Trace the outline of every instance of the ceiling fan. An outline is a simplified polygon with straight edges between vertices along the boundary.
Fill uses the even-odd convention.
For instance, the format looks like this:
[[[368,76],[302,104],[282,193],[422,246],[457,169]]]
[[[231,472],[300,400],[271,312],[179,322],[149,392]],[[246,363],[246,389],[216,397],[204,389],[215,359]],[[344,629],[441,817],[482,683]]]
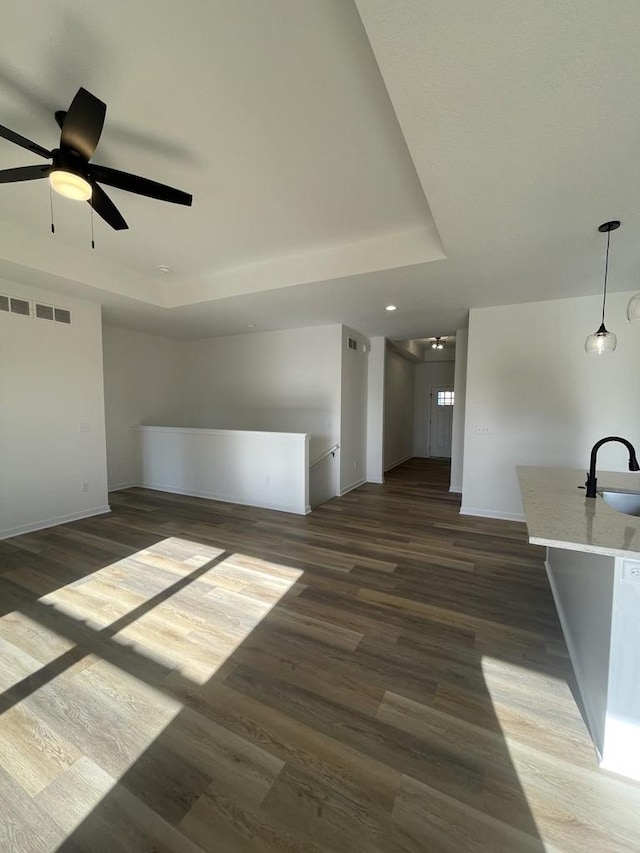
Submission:
[[[87,201],[96,213],[100,216],[115,230],[128,229],[127,223],[99,183],[151,198],[188,206],[192,205],[192,195],[151,180],[90,162],[98,143],[104,124],[107,105],[82,87],[76,93],[68,111],[55,111],[55,118],[61,130],[59,147],[50,151],[0,124],[0,136],[46,159],[52,159],[52,164],[19,167],[0,171],[0,183],[28,181],[48,177],[51,185],[57,192],[69,198]]]
[[[425,342],[429,344],[431,349],[436,350],[443,350],[449,341],[455,341],[455,336],[449,335],[443,335],[439,336],[436,336],[425,338]]]

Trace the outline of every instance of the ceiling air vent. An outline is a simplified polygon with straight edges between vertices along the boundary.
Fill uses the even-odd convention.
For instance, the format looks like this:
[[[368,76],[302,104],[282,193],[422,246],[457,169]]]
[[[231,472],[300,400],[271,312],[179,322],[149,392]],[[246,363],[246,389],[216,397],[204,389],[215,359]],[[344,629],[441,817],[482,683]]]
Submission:
[[[357,350],[357,341],[349,336],[348,341],[348,348],[353,350]]]
[[[10,312],[9,311],[9,297],[2,295],[0,295],[0,311]]]
[[[10,309],[11,313],[19,314],[25,316],[30,316],[30,303],[26,300],[13,297],[10,297]]]
[[[71,313],[68,309],[56,308],[54,310],[54,318],[56,322],[71,324]]]
[[[35,316],[40,319],[50,320],[54,320],[54,311],[53,307],[45,304],[35,303]]]

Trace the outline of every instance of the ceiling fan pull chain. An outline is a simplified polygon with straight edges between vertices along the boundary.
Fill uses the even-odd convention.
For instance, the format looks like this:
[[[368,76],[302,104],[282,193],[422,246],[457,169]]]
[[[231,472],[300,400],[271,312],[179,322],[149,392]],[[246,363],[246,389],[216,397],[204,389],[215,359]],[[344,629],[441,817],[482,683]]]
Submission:
[[[51,234],[55,234],[54,218],[53,209],[53,202],[52,189],[49,183],[50,205],[51,230]]]
[[[94,212],[92,204],[90,207],[91,214],[90,212],[91,220],[91,245],[92,249],[95,249],[94,230]]]

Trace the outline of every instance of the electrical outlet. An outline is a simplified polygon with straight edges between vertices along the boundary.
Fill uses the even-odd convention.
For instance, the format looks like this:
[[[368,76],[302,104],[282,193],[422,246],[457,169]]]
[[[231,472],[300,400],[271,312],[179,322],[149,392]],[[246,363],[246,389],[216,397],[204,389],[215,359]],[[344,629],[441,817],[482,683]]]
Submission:
[[[634,583],[640,583],[640,563],[626,562],[623,565],[623,580]]]
[[[490,434],[490,430],[489,427],[485,426],[477,426],[475,429],[475,433],[479,435],[486,435]]]
[[[87,433],[91,432],[91,423],[89,422],[80,422],[79,428],[81,433]]]
[[[81,491],[85,493],[89,491],[90,485],[89,481],[83,481],[81,485]]]

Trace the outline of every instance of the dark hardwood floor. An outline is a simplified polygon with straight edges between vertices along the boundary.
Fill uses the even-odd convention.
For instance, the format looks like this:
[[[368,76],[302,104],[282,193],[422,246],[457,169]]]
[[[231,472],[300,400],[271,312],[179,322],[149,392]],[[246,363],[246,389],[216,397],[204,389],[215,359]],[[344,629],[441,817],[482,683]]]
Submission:
[[[389,473],[385,486],[367,485],[302,517],[137,489],[113,493],[111,514],[0,542],[0,851],[26,851],[286,853],[410,853],[586,851],[640,851],[640,786],[598,769],[590,741],[570,690],[571,672],[542,563],[543,550],[527,545],[525,525],[459,516],[459,498],[449,493],[447,464],[414,459]]]

